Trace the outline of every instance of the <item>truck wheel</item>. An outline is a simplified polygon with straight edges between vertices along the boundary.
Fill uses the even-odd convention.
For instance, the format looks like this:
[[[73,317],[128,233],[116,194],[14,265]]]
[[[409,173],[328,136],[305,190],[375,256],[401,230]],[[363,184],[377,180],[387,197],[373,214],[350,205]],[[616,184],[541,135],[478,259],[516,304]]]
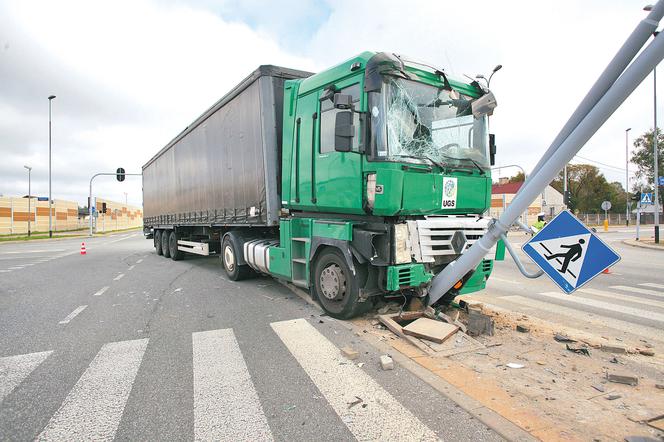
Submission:
[[[183,259],[183,251],[178,250],[178,246],[177,241],[178,241],[178,237],[174,231],[169,234],[169,251],[171,259],[175,261]]]
[[[235,247],[234,243],[227,235],[223,240],[222,245],[221,258],[223,266],[229,279],[236,281],[246,279],[254,274],[253,270],[247,265],[238,265],[238,252]]]
[[[162,231],[160,230],[155,230],[153,238],[154,242],[154,245],[157,255],[162,255],[162,251],[161,240]]]
[[[170,257],[169,240],[169,233],[171,233],[167,230],[163,230],[161,236],[161,243],[162,253],[164,257],[168,258]]]
[[[325,248],[315,261],[313,276],[313,294],[327,314],[334,318],[341,319],[349,319],[361,313],[365,308],[370,306],[368,302],[358,303],[359,291],[358,282],[350,270],[343,255],[339,250],[332,248]]]

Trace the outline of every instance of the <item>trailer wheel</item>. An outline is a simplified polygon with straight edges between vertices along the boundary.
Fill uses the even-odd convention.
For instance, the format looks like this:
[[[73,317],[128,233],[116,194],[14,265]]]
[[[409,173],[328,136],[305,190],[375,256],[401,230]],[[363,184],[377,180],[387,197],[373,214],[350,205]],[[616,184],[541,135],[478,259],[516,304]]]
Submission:
[[[237,281],[245,279],[254,274],[253,270],[247,265],[238,265],[238,252],[233,241],[227,236],[223,239],[221,251],[221,258],[224,269],[230,280]]]
[[[160,230],[155,230],[153,237],[154,245],[157,255],[162,255],[161,237],[162,231]]]
[[[169,251],[171,259],[175,261],[183,259],[183,251],[178,250],[178,246],[177,241],[178,241],[178,237],[174,231],[169,234]]]
[[[164,257],[169,258],[170,258],[169,239],[169,233],[171,233],[167,230],[163,230],[161,235],[161,239],[162,253]]]
[[[359,290],[357,278],[354,278],[342,253],[334,248],[324,248],[316,260],[314,267],[312,286],[314,296],[327,314],[334,318],[341,319],[349,319],[361,313],[370,306],[368,302],[359,303]]]

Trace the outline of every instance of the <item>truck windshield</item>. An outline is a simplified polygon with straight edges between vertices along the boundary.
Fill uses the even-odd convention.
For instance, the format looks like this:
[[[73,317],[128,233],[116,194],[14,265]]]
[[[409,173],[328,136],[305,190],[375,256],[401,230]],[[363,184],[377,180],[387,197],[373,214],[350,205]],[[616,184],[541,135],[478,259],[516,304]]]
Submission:
[[[391,78],[384,84],[382,96],[373,100],[371,111],[374,131],[378,131],[376,142],[376,155],[382,158],[395,161],[404,161],[422,159],[456,167],[480,168],[485,169],[489,167],[487,151],[488,140],[487,127],[487,117],[475,118],[472,113],[471,103],[473,98],[456,92],[425,84],[398,78]]]

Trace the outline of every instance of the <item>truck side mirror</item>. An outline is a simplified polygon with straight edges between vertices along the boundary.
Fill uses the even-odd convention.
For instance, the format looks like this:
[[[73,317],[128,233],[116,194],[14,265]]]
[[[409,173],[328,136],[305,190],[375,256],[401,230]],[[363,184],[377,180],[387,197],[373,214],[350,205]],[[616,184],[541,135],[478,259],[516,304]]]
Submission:
[[[495,165],[496,146],[495,143],[495,134],[489,134],[489,144],[490,164],[491,166]]]
[[[354,133],[355,135],[355,128],[353,124],[353,115],[352,111],[341,111],[336,113],[335,122],[335,151],[340,152],[350,152],[352,148]]]
[[[344,94],[338,93],[334,93],[334,106],[336,109],[347,110],[352,110],[353,108],[352,96]]]

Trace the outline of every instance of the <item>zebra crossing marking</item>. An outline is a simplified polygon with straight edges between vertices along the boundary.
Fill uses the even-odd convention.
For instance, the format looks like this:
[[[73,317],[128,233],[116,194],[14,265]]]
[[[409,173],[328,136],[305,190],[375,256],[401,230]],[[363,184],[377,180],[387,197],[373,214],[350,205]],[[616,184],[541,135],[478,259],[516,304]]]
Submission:
[[[641,283],[637,285],[654,288],[663,289],[664,291],[664,284],[650,283]]]
[[[67,324],[73,319],[80,313],[87,308],[87,305],[82,305],[78,307],[68,315],[61,321],[60,320],[58,324],[63,325]]]
[[[404,434],[413,440],[423,441],[438,440],[437,435],[401,404],[364,371],[341,356],[340,350],[304,319],[271,323],[270,325],[314,383],[352,434],[359,440],[395,440],[402,439]],[[348,404],[357,400],[356,396],[363,398],[366,407],[349,407]]]
[[[601,290],[589,288],[578,289],[580,292],[589,294],[591,295],[620,300],[632,303],[633,304],[638,304],[651,306],[658,307],[664,309],[664,301],[656,301],[648,299],[621,294],[603,291]]]
[[[0,402],[8,395],[38,366],[53,352],[51,351],[46,351],[34,353],[4,357],[0,358]]]
[[[272,441],[273,437],[249,372],[232,329],[222,329],[192,333],[193,353],[194,405],[194,440],[237,441],[235,440]]]
[[[632,334],[653,340],[664,342],[664,335],[659,329],[595,314],[591,317],[588,312],[547,302],[537,300],[516,295],[512,295],[499,298],[515,304],[565,316],[581,321]]]
[[[112,440],[116,432],[147,345],[148,339],[134,340],[108,343],[103,346],[38,437],[37,440]]]
[[[626,314],[646,319],[656,320],[654,321],[664,322],[664,314],[639,309],[610,303],[606,302],[572,296],[564,296],[555,292],[542,292],[537,295],[542,296],[552,299],[580,304],[587,306],[594,307],[615,312]]]
[[[95,293],[94,292],[93,296],[100,296],[106,291],[109,289],[109,286],[105,286],[103,287]]]
[[[664,293],[660,291],[644,289],[636,287],[627,286],[619,285],[611,286],[609,288],[616,290],[628,291],[634,293],[652,295],[662,297],[664,297]]]

